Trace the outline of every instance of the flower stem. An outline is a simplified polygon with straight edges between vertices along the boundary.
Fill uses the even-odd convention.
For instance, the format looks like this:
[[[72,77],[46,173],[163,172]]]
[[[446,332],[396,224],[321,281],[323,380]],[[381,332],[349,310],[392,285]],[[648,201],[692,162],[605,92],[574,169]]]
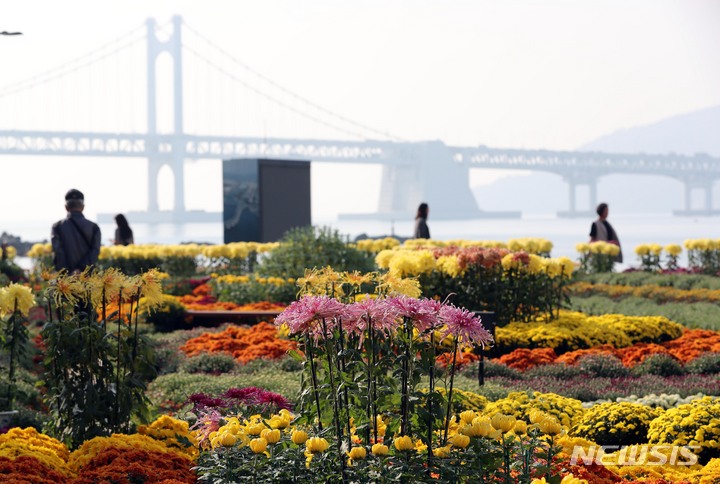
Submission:
[[[453,345],[453,356],[450,373],[450,385],[447,397],[447,407],[446,411],[445,420],[443,441],[446,445],[449,426],[452,398],[453,386],[458,344],[457,335]]]
[[[322,432],[321,408],[319,399],[317,378],[313,355],[313,348],[310,342],[309,338],[306,333],[305,338],[305,343],[306,351],[311,370],[311,380],[313,387],[313,391],[315,399],[318,419],[318,430]]]
[[[342,445],[342,430],[339,413],[338,394],[338,389],[335,384],[332,356],[332,344],[328,335],[325,319],[323,317],[322,322],[323,337],[325,338],[326,348],[326,354],[328,366],[328,374],[330,382],[330,386],[333,405],[333,420],[335,428],[337,445],[338,449],[338,454],[341,466],[341,474],[343,482],[345,482],[345,459],[343,458]]]
[[[428,401],[427,405],[428,409],[428,452],[427,456],[428,472],[430,472],[432,455],[433,423],[434,418],[433,415],[433,397],[434,389],[435,367],[435,349],[434,330],[431,328],[430,339],[430,346],[431,344],[430,353],[431,353],[429,371],[429,382]]]

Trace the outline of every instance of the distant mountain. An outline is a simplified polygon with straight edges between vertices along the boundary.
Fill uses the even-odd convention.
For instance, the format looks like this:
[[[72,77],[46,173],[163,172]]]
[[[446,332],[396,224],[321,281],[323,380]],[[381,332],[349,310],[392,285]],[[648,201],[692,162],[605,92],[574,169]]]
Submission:
[[[647,125],[617,131],[580,146],[577,150],[584,151],[597,151],[621,153],[673,153],[691,155],[698,153],[705,153],[715,157],[720,157],[720,105],[684,114],[678,115]]]

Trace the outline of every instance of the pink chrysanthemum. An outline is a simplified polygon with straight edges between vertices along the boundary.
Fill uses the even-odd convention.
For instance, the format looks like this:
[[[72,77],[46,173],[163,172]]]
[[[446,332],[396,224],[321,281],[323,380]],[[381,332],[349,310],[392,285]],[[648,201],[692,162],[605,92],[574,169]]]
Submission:
[[[395,330],[397,326],[397,320],[399,316],[397,309],[389,304],[386,299],[378,298],[380,299],[366,298],[365,300],[348,305],[346,309],[344,324],[346,323],[354,328],[356,332],[362,336],[367,329],[371,320],[373,329],[380,331],[387,330]]]
[[[196,423],[190,427],[190,429],[196,431],[196,437],[199,447],[203,448],[209,445],[210,438],[210,434],[217,431],[220,427],[223,420],[222,414],[215,409],[208,409],[198,413],[198,417]]]
[[[442,305],[439,301],[424,298],[418,299],[405,296],[398,296],[387,299],[387,304],[395,310],[399,316],[412,320],[413,326],[421,333],[434,328],[440,324],[439,316]]]
[[[321,332],[318,327],[318,323],[325,320],[328,329],[332,328],[336,319],[344,317],[345,305],[334,299],[327,296],[304,296],[299,300],[294,302],[275,318],[275,323],[278,327],[285,323],[292,334],[312,333],[316,339]]]
[[[492,342],[493,338],[491,334],[485,328],[482,324],[481,319],[466,309],[457,307],[453,305],[444,305],[440,311],[440,319],[447,327],[444,336],[451,335],[461,344],[467,344],[471,343],[483,346]]]

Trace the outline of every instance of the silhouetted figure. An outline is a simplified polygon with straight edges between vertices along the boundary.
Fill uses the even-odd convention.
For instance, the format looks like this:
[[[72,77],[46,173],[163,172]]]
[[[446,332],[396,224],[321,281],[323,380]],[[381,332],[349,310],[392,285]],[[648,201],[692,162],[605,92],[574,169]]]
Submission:
[[[617,245],[620,249],[620,242],[616,232],[610,223],[606,220],[610,209],[606,203],[600,203],[597,207],[596,211],[598,215],[598,219],[592,223],[590,233],[590,242],[603,241]],[[615,258],[615,262],[623,263],[622,249]]]
[[[423,202],[418,206],[417,213],[415,219],[415,223],[414,238],[418,239],[421,238],[426,239],[430,239],[430,235],[429,230],[427,223],[427,219],[429,211],[428,204]]]
[[[67,211],[67,217],[53,224],[51,232],[51,240],[54,256],[53,262],[56,270],[66,269],[68,273],[75,273],[83,271],[86,267],[96,265],[99,256],[101,241],[101,233],[98,225],[86,219],[83,214],[84,206],[84,195],[79,190],[71,189],[65,194],[65,207]]]
[[[134,244],[133,232],[125,216],[121,214],[116,214],[115,219],[117,226],[115,232],[114,245],[121,245],[125,246],[129,245]]]

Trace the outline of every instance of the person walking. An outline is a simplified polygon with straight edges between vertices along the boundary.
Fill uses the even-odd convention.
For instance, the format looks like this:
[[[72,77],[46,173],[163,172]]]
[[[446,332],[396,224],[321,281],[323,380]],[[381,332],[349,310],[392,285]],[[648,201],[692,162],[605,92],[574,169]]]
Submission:
[[[615,258],[615,262],[622,263],[623,261],[623,257],[620,242],[616,232],[612,226],[607,220],[609,208],[607,203],[600,203],[596,209],[598,215],[598,219],[592,223],[590,233],[590,242],[603,241],[616,245],[617,245],[620,250],[618,254]]]
[[[415,219],[415,223],[414,238],[419,239],[430,239],[430,234],[429,229],[427,223],[427,219],[429,212],[429,208],[428,204],[423,202],[418,207]]]
[[[76,189],[70,189],[65,196],[65,205],[67,217],[53,224],[51,232],[51,243],[53,251],[53,263],[56,271],[65,270],[70,274],[82,272],[88,267],[96,264],[99,256],[101,241],[101,235],[99,227],[96,223],[86,219],[83,214],[84,206],[84,194]]]
[[[133,232],[126,218],[123,214],[116,214],[115,219],[117,226],[115,232],[114,245],[121,245],[125,246],[129,245],[134,244]]]

